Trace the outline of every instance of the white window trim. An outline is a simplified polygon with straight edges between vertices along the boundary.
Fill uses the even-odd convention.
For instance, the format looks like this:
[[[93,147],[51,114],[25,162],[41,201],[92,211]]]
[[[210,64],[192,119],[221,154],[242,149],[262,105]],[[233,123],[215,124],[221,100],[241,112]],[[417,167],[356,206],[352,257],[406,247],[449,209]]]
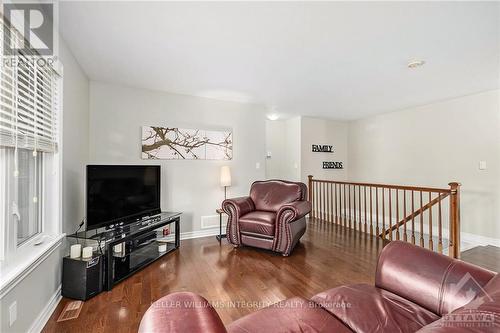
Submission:
[[[25,278],[32,271],[49,256],[60,247],[65,236],[62,232],[62,182],[63,144],[62,140],[63,108],[63,79],[62,75],[63,69],[59,63],[58,97],[58,118],[59,124],[58,139],[59,143],[58,147],[58,151],[52,154],[52,158],[46,158],[44,163],[53,163],[52,172],[44,172],[43,185],[44,197],[45,195],[42,211],[43,220],[41,233],[21,245],[17,248],[17,240],[8,239],[9,232],[7,228],[11,227],[6,217],[11,208],[0,207],[0,238],[6,246],[0,246],[0,291],[0,300],[13,288]],[[3,251],[8,246],[12,247],[12,243],[16,250]],[[0,190],[0,199],[4,199],[5,193]],[[15,255],[15,260],[6,256]],[[36,245],[40,239],[43,243]],[[0,185],[4,181],[0,179]]]
[[[0,205],[0,241],[5,245],[0,247],[0,263],[4,261],[5,250],[6,244],[6,236],[5,229],[6,227],[7,213],[5,205]],[[1,175],[5,175],[7,171],[5,163],[0,163],[0,197],[0,202],[6,202],[7,183],[5,178],[1,176]],[[4,152],[0,151],[0,160],[5,160],[6,157]]]
[[[11,290],[26,277],[40,264],[56,250],[60,247],[65,236],[65,234],[59,234],[61,235],[54,236],[49,239],[47,238],[43,244],[36,246],[35,243],[36,238],[29,241],[21,247],[24,253],[20,253],[19,258],[16,258],[16,265],[11,265],[1,269],[0,284],[0,301]]]

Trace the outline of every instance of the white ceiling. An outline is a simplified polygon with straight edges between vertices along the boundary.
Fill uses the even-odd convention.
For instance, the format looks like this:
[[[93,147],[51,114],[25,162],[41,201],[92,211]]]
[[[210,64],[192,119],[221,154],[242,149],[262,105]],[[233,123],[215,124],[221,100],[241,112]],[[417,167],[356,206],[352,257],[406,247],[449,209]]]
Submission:
[[[191,95],[264,104],[268,107],[275,106],[278,113],[292,115],[306,115],[348,120],[422,104],[499,87],[500,59],[500,4],[496,2],[473,3],[457,2],[426,3],[420,2],[363,3],[359,2],[302,3],[268,2],[241,3],[93,2],[65,2],[60,4],[60,31],[90,79]],[[424,59],[427,65],[415,70],[408,69],[406,63],[414,59]]]

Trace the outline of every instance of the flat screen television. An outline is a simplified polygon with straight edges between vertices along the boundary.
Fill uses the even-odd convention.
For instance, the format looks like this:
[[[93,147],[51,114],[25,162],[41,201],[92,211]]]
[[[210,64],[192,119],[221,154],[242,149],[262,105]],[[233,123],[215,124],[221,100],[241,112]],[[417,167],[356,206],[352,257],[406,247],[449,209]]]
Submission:
[[[115,224],[124,224],[133,222],[148,216],[160,214],[160,166],[141,165],[88,165],[86,172],[86,194],[87,230],[94,229]]]

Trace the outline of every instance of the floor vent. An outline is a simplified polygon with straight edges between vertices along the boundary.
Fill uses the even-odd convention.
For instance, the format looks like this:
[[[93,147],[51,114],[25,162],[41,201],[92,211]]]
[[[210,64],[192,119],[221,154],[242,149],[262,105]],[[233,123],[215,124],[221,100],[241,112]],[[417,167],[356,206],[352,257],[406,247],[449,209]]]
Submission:
[[[81,301],[72,301],[68,303],[67,303],[63,309],[57,321],[58,322],[74,319],[78,318],[78,317],[83,306],[83,302]]]

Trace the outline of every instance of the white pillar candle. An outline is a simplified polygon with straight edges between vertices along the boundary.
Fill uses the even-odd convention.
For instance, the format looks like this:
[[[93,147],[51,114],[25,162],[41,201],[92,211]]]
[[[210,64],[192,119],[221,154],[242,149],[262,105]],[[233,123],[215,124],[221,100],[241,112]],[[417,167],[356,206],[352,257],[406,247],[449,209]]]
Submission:
[[[117,253],[123,252],[122,251],[122,244],[124,243],[119,243],[121,244],[118,244],[113,247],[113,251]]]
[[[92,257],[93,249],[92,247],[84,247],[83,250],[82,258],[87,259]]]
[[[70,258],[74,258],[72,259],[79,258],[81,255],[81,244],[74,244],[76,245],[71,245],[70,250]]]
[[[166,252],[167,248],[167,245],[165,244],[159,244],[158,249],[159,252],[161,253]]]

